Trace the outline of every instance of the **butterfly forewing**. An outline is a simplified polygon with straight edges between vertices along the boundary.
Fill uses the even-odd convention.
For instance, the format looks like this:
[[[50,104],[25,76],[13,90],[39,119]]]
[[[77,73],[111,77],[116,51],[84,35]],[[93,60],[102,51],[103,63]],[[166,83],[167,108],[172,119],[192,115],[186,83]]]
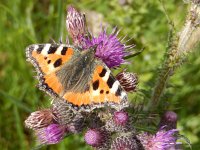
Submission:
[[[44,90],[46,92],[51,95],[59,94],[62,90],[63,89],[62,85],[58,79],[55,71],[60,70],[60,69],[65,63],[70,61],[73,58],[74,54],[79,52],[78,50],[69,45],[59,44],[33,44],[35,45],[30,45],[26,50],[26,56],[29,61],[34,65],[38,74],[39,84],[40,89]]]

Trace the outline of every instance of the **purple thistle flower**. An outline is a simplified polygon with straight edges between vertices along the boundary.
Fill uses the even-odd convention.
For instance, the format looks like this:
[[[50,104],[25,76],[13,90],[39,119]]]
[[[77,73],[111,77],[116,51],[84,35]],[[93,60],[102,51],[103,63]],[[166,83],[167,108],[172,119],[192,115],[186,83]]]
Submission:
[[[124,72],[121,72],[116,75],[116,79],[120,82],[121,85],[127,93],[128,92],[136,91],[136,89],[138,82],[138,78],[136,74],[134,73],[127,72],[123,71]]]
[[[144,148],[141,143],[137,138],[137,137],[132,134],[128,135],[121,135],[115,138],[112,143],[111,145],[111,149],[114,150],[144,150]]]
[[[43,109],[45,110],[36,111],[31,113],[29,117],[25,120],[25,126],[31,129],[37,129],[42,128],[47,126],[53,122],[53,115],[50,109]]]
[[[126,62],[123,58],[129,54],[126,50],[128,49],[126,48],[132,48],[133,46],[134,45],[127,46],[126,47],[124,43],[123,45],[117,37],[117,34],[119,34],[115,32],[116,30],[114,29],[112,33],[109,35],[106,34],[106,30],[104,30],[100,33],[98,37],[92,37],[92,39],[86,38],[85,39],[85,46],[82,46],[86,49],[90,48],[91,47],[97,46],[95,56],[101,59],[109,68],[116,67],[120,66],[121,64]]]
[[[58,143],[63,139],[66,134],[67,131],[66,128],[67,127],[61,126],[58,124],[52,124],[47,127],[43,128],[42,128],[38,130],[36,130],[36,134],[39,142],[43,144],[54,144]]]
[[[176,129],[178,116],[177,115],[175,112],[171,111],[166,111],[161,118],[159,125],[159,128],[164,127],[165,130]]]
[[[139,135],[138,136],[138,137],[142,143],[146,150],[167,150],[174,147],[177,143],[176,144],[177,137],[174,135],[176,134],[178,130],[174,129],[167,131],[162,130],[158,131],[155,135],[152,135],[147,133],[143,133]]]
[[[84,138],[87,144],[93,147],[98,148],[105,148],[109,146],[110,140],[110,134],[105,130],[103,129],[97,128],[95,129],[90,129],[85,133]]]

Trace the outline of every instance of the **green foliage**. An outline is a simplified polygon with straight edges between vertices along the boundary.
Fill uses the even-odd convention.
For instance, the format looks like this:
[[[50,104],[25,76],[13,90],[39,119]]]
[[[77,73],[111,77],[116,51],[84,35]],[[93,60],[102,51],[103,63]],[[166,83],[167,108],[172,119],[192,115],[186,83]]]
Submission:
[[[80,0],[73,1],[51,0],[33,1],[29,0],[25,1],[19,0],[0,1],[0,99],[1,103],[0,108],[0,150],[22,149],[31,149],[35,144],[35,139],[31,131],[24,127],[24,121],[31,111],[37,110],[39,106],[47,106],[49,103],[49,97],[44,94],[35,87],[37,81],[33,79],[34,73],[31,65],[25,61],[25,49],[29,44],[38,43],[48,43],[52,37],[56,42],[61,36],[66,37],[65,20],[66,6],[71,4],[83,11],[96,11],[104,16],[104,21],[109,23],[110,27],[117,26],[122,29],[119,36],[127,35],[134,38],[128,43],[135,43],[137,49],[145,48],[144,52],[138,56],[129,59],[132,63],[128,66],[128,70],[139,74],[139,91],[136,97],[147,101],[152,91],[153,85],[158,74],[158,69],[162,63],[167,44],[167,39],[169,31],[169,26],[161,5],[158,0],[144,1],[127,0],[127,4],[121,6],[119,0],[103,1],[104,0],[94,1],[86,1]],[[170,84],[166,91],[167,95],[164,98],[166,101],[165,105],[169,108],[176,111],[179,116],[179,121],[178,125],[181,130],[181,134],[185,135],[191,142],[194,150],[200,148],[200,110],[200,73],[199,69],[200,63],[199,52],[196,53],[191,55],[186,64],[181,68],[176,71],[174,76],[170,80]],[[187,10],[187,5],[181,0],[169,0],[164,3],[168,14],[175,24],[175,28],[179,31],[183,23]],[[46,146],[41,149],[56,149],[61,150],[68,149],[84,150],[91,149],[84,144],[83,136],[78,135],[67,138],[59,144],[50,146]],[[134,94],[129,97],[135,97]],[[144,89],[147,93],[143,93]]]

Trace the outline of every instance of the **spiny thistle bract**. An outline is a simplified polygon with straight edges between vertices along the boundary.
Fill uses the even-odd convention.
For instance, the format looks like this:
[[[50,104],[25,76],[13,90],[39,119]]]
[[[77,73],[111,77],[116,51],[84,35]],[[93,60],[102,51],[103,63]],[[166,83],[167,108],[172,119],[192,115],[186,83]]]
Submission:
[[[73,110],[68,104],[63,101],[54,100],[52,104],[51,108],[37,111],[32,113],[26,120],[25,123],[26,127],[33,129],[40,144],[57,144],[70,134],[74,134],[84,132],[84,138],[86,143],[94,148],[108,150],[110,149],[115,150],[141,150],[145,149],[150,150],[166,150],[166,149],[176,145],[177,136],[173,134],[177,132],[175,124],[178,118],[172,113],[165,114],[160,124],[166,126],[170,124],[170,130],[158,130],[156,134],[144,133],[140,133],[134,128],[134,124],[130,119],[128,111],[124,110],[117,111],[110,108],[97,109],[90,112],[80,113]],[[131,53],[126,50],[135,46],[133,45],[126,46],[117,36],[118,34],[115,29],[110,35],[104,29],[97,37],[91,36],[93,34],[88,32],[86,23],[85,16],[71,6],[68,9],[68,13],[66,22],[67,26],[67,29],[75,47],[83,50],[91,47],[96,46],[95,56],[102,60],[109,68],[116,68],[127,61],[123,58]],[[122,86],[126,92],[135,92],[138,81],[136,74],[124,71],[116,75],[116,78]],[[103,118],[100,114],[103,114]],[[129,109],[134,109],[130,107]]]

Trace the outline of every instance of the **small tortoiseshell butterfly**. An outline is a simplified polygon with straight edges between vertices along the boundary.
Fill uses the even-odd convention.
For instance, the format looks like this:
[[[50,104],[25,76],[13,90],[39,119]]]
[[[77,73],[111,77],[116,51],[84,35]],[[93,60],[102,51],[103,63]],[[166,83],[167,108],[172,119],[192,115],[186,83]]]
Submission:
[[[95,48],[91,48],[87,50],[83,50],[81,51],[74,47],[70,45],[62,44],[36,44],[27,46],[26,51],[27,60],[31,62],[36,69],[38,74],[39,84],[39,88],[47,93],[55,99],[60,99],[65,101],[75,109],[82,111],[90,111],[97,107],[103,107],[107,105],[118,110],[128,106],[128,99],[126,93],[121,86],[118,80],[115,79],[110,70],[101,60],[95,57]]]

